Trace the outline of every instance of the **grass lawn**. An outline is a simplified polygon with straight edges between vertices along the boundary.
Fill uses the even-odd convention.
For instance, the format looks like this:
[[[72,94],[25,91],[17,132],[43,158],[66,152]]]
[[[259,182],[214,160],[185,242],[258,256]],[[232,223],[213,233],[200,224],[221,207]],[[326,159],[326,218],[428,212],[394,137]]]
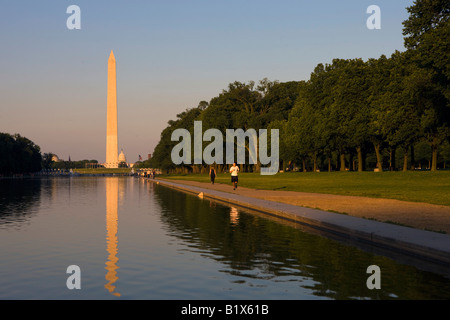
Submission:
[[[82,174],[111,174],[118,173],[120,174],[125,173],[129,173],[131,172],[131,168],[113,168],[115,169],[107,168],[97,168],[93,169],[73,169],[73,171]]]
[[[433,171],[384,172],[380,173],[372,172],[335,172],[305,173],[301,172],[289,173],[281,173],[271,176],[263,176],[257,173],[239,173],[239,186],[257,189],[322,193],[380,198],[386,198],[417,202],[422,202],[441,205],[450,206],[450,170]],[[166,175],[160,176],[164,178],[209,182],[209,174],[190,174],[188,175]],[[230,174],[219,174],[216,178],[216,183],[222,183],[231,184]]]

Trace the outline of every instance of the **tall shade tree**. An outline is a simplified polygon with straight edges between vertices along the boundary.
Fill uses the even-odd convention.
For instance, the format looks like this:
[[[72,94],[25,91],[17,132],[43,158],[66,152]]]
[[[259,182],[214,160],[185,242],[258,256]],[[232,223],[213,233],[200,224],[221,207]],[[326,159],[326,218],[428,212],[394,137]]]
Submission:
[[[177,120],[170,120],[167,127],[162,131],[161,135],[160,140],[154,150],[153,155],[150,162],[151,166],[156,168],[160,168],[167,171],[175,169],[175,165],[171,159],[171,152],[173,148],[177,143],[176,141],[171,141],[172,132],[177,129],[180,128],[186,129],[190,131],[192,136],[194,121],[199,117],[203,110],[199,107],[188,109],[181,113],[177,115]],[[180,165],[179,168],[189,171],[193,169],[193,167],[189,165]],[[192,153],[191,158],[192,160]]]
[[[413,5],[407,8],[410,15],[408,19],[403,23],[404,26],[403,33],[405,37],[405,45],[408,50],[408,53],[418,66],[430,72],[433,87],[423,93],[421,100],[424,106],[426,106],[422,115],[422,128],[427,139],[432,149],[432,163],[431,170],[437,170],[438,146],[449,137],[450,133],[449,125],[450,113],[450,2],[447,0],[416,0]]]
[[[422,67],[430,69],[434,71],[434,80],[440,87],[440,89],[446,97],[448,102],[450,99],[450,40],[450,2],[446,0],[416,0],[413,5],[406,9],[410,14],[409,18],[402,23],[404,27],[403,31],[405,46],[414,57],[417,63]]]
[[[13,174],[21,174],[34,173],[40,171],[42,168],[42,156],[40,152],[40,147],[30,140],[29,139],[18,134],[11,135],[7,133],[0,133],[0,174],[10,175]]]
[[[328,162],[328,171],[331,171],[331,159],[333,151],[340,148],[338,147],[340,139],[336,129],[337,124],[335,116],[333,118],[331,111],[334,100],[333,95],[334,86],[336,82],[336,72],[333,72],[336,67],[335,60],[333,65],[328,65],[318,64],[311,74],[308,86],[303,88],[302,95],[304,100],[315,110],[320,113],[320,118],[321,120],[316,123],[318,127],[314,131],[316,134],[321,133],[317,136],[322,142],[322,152],[326,155]]]
[[[356,150],[358,157],[358,171],[363,171],[363,148],[369,136],[369,132],[367,124],[369,120],[368,94],[369,90],[368,69],[365,63],[362,59],[347,60],[345,63],[339,63],[339,68],[335,70],[338,74],[338,78],[333,90],[334,98],[332,109],[337,118],[337,130],[342,138],[346,141],[341,144],[341,163],[345,162],[342,156],[346,150]],[[341,170],[346,170],[342,165]]]
[[[403,170],[407,171],[408,153],[409,148],[421,137],[420,115],[423,111],[417,94],[429,80],[423,72],[408,60],[407,54],[396,51],[384,64],[384,75],[383,88],[379,91],[372,104],[373,108],[377,111],[376,115],[376,119],[386,143],[389,147],[391,151],[391,157],[392,167],[395,163],[395,151],[397,147],[403,148],[404,153]]]
[[[369,140],[373,145],[376,157],[376,167],[381,171],[383,167],[383,163],[381,153],[386,144],[386,131],[387,133],[385,118],[386,120],[386,109],[383,103],[383,100],[388,89],[387,89],[391,81],[391,60],[384,55],[383,55],[378,59],[369,59],[368,63],[369,71],[369,78],[370,84],[368,102],[370,106],[370,113],[368,125],[369,131]]]

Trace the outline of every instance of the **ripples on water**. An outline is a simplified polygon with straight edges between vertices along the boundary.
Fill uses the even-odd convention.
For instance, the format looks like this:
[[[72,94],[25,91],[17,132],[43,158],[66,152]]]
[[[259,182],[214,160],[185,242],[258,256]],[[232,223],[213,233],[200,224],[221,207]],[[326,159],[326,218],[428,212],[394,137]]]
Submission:
[[[397,263],[385,257],[370,254],[348,245],[300,230],[293,225],[182,193],[141,179],[129,178],[77,178],[0,180],[0,299],[260,299],[449,299],[450,281],[438,275]],[[379,265],[382,271],[382,290],[369,290],[366,285],[368,265]],[[68,290],[66,268],[74,264],[81,267],[82,290]]]

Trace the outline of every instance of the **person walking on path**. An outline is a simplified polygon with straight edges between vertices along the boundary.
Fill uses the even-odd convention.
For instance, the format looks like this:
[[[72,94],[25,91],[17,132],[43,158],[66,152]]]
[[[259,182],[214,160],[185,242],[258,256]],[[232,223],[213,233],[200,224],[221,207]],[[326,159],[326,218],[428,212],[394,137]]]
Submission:
[[[216,172],[214,167],[212,165],[210,168],[209,176],[210,175],[211,182],[213,185],[215,180],[216,174]]]
[[[232,168],[231,166],[230,170],[231,176],[231,181],[234,187],[233,191],[234,190],[237,188],[238,180],[238,176],[239,168],[234,161]]]

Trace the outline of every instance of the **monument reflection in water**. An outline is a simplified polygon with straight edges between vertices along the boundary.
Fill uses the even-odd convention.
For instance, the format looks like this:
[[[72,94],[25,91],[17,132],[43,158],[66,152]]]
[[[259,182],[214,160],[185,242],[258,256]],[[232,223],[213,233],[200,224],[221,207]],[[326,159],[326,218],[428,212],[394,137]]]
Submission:
[[[120,293],[116,292],[116,288],[115,284],[118,279],[117,272],[118,267],[117,263],[119,259],[117,258],[118,250],[118,240],[117,236],[118,228],[118,215],[119,179],[115,178],[106,178],[106,225],[107,235],[106,239],[107,243],[107,251],[109,255],[105,268],[107,271],[105,278],[108,282],[105,287],[112,295],[120,297]]]

